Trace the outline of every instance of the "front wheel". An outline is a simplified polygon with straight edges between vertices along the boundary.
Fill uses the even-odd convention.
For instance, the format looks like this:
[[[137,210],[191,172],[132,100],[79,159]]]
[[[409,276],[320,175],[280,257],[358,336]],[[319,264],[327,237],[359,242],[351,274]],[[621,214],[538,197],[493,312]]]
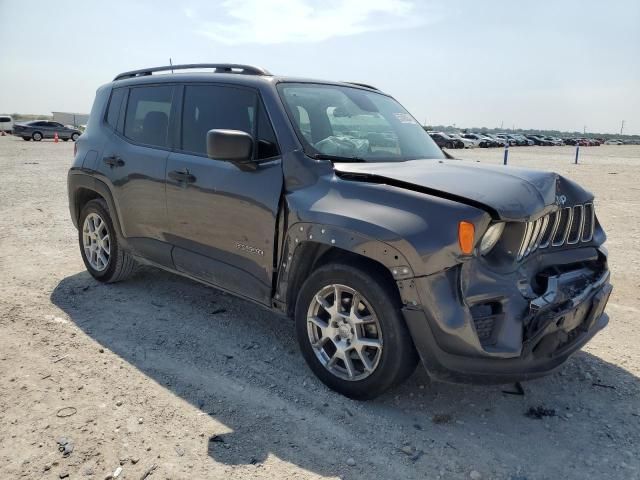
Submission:
[[[79,244],[83,261],[90,274],[96,279],[102,282],[111,283],[124,280],[131,275],[135,266],[135,261],[132,256],[120,246],[106,202],[101,199],[95,199],[88,202],[81,211],[79,222]]]
[[[73,133],[70,137],[73,142],[76,142],[79,136],[79,134],[77,133]]]
[[[298,296],[295,314],[297,338],[303,355],[310,368],[322,382],[332,389],[348,397],[361,400],[374,398],[405,379],[414,371],[418,358],[400,310],[400,300],[385,277],[376,268],[347,266],[342,264],[328,264],[315,271],[305,282]]]
[[[43,139],[43,135],[39,132],[34,132],[32,135],[32,139],[35,141],[40,141]]]

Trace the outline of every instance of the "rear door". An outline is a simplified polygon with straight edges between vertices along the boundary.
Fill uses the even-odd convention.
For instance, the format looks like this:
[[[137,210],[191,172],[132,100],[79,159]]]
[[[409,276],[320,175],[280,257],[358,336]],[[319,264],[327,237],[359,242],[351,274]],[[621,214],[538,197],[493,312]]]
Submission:
[[[252,89],[226,85],[204,84],[187,84],[182,89],[181,128],[177,135],[175,151],[169,155],[166,178],[167,206],[171,239],[174,245],[173,259],[177,269],[225,289],[265,304],[270,304],[273,272],[276,220],[283,182],[281,160],[273,129],[257,92]],[[256,142],[254,157],[261,162],[254,171],[242,170],[233,164],[208,158],[206,152],[206,133],[212,129],[241,130],[251,134]]]
[[[166,239],[168,225],[166,212],[165,175],[167,160],[172,145],[170,132],[174,121],[174,86],[169,84],[138,86],[113,90],[104,122],[110,133],[103,149],[102,157],[98,161],[98,168],[108,183],[115,200],[123,233],[136,253],[162,265],[172,266],[170,251],[171,246]]]

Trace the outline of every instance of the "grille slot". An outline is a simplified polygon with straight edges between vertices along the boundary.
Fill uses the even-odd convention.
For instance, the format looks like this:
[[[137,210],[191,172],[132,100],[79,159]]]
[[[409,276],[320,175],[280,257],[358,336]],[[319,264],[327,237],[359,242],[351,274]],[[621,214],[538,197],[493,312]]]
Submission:
[[[592,203],[581,205],[576,205],[572,207],[566,207],[546,215],[534,221],[526,223],[524,232],[518,252],[517,258],[519,261],[538,249],[546,248],[550,246],[574,245],[580,242],[589,242],[593,237],[595,222],[595,211]]]
[[[569,233],[567,239],[567,244],[575,244],[580,240],[583,226],[584,222],[584,208],[582,205],[578,205],[573,208],[573,220],[569,229]]]
[[[582,241],[587,242],[591,240],[593,236],[595,223],[595,212],[592,204],[584,204],[584,220],[582,234]]]
[[[571,222],[572,218],[572,209],[567,207],[559,211],[560,218],[558,227],[553,237],[552,246],[559,246],[563,244],[566,240]]]
[[[549,223],[548,221],[548,226],[544,233],[542,234],[539,248],[545,248],[549,246],[551,239],[555,232],[557,228],[560,217],[557,211],[552,213],[548,215]]]

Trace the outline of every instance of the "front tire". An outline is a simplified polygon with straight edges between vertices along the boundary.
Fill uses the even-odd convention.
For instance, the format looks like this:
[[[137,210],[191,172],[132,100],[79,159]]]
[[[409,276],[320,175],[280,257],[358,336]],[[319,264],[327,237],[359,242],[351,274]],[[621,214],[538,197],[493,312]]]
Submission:
[[[43,138],[43,137],[42,133],[38,132],[34,132],[32,135],[32,138],[33,140],[38,142],[42,140]]]
[[[414,370],[418,359],[414,346],[400,310],[401,303],[397,293],[381,272],[368,266],[357,267],[334,263],[318,268],[303,284],[296,303],[295,316],[297,338],[304,358],[315,375],[330,388],[350,398],[361,400],[372,399],[406,379]]]
[[[120,246],[106,202],[102,199],[95,199],[88,202],[81,211],[79,222],[79,244],[82,257],[86,268],[93,277],[101,282],[112,283],[124,280],[132,274],[136,264],[132,256]]]
[[[77,133],[73,133],[70,137],[73,142],[76,142],[79,136],[79,134]]]

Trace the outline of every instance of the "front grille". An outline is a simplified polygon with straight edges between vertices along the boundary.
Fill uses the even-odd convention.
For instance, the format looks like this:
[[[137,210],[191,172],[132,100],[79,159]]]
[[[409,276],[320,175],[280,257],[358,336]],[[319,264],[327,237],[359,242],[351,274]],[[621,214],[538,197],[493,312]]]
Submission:
[[[520,260],[526,257],[536,250],[546,248],[550,246],[556,247],[564,245],[572,245],[581,242],[587,242],[592,239],[595,225],[595,211],[592,203],[570,207],[565,207],[544,216],[532,222],[526,222],[524,234],[518,252],[517,259]]]

